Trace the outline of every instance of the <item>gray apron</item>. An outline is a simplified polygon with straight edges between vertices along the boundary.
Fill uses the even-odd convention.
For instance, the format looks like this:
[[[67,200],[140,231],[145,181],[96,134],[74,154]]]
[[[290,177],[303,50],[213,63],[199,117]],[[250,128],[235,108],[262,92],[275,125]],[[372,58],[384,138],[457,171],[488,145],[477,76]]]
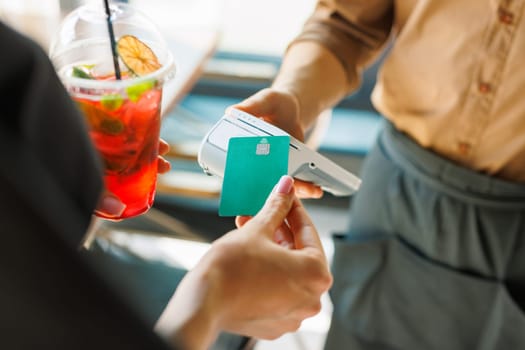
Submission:
[[[405,349],[409,350],[502,349],[525,349],[525,210],[525,185],[492,178],[456,165],[422,148],[387,123],[363,167],[363,184],[352,203],[349,233],[334,236],[335,251],[333,263],[334,285],[331,291],[334,311],[325,349]]]

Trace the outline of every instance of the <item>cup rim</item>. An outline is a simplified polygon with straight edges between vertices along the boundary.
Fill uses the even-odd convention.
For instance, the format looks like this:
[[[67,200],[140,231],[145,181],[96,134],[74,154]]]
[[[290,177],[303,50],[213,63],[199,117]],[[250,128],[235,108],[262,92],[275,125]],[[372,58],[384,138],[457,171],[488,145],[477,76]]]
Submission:
[[[176,69],[176,67],[172,53],[167,49],[167,62],[161,66],[158,70],[148,74],[140,76],[134,76],[129,78],[118,80],[104,80],[88,79],[76,77],[65,74],[65,72],[60,72],[60,77],[66,85],[79,88],[92,89],[113,89],[117,90],[125,88],[131,85],[154,80],[163,84],[168,81],[174,78]]]
[[[56,67],[58,74],[64,85],[82,89],[95,90],[120,90],[134,84],[139,84],[142,82],[155,80],[158,83],[163,84],[174,78],[177,67],[173,54],[161,34],[162,41],[150,43],[163,51],[164,62],[160,68],[148,74],[140,76],[132,76],[125,79],[117,80],[106,80],[86,79],[73,76],[68,74],[62,69],[66,67]],[[54,52],[52,43],[50,51],[50,57],[53,62],[60,57],[70,51],[73,47],[67,48],[63,48]],[[114,3],[109,5],[114,8],[125,9],[129,9],[142,13],[129,4],[121,3]],[[98,7],[92,3],[88,3],[78,7],[65,17],[71,16],[76,12],[86,9]],[[104,41],[107,39],[94,38],[90,39],[84,39],[83,42],[92,45],[100,44],[101,40]]]

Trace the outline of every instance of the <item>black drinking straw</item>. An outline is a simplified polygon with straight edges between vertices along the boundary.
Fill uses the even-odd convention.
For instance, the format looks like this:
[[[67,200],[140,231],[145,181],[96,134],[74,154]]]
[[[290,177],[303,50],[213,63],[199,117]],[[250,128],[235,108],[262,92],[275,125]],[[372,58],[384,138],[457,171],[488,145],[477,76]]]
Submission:
[[[114,34],[113,27],[111,19],[110,7],[109,6],[108,0],[104,0],[106,13],[107,17],[108,33],[109,31],[110,42],[112,53],[116,79],[119,80],[121,79],[121,74],[118,60],[118,56],[116,50],[116,46]]]

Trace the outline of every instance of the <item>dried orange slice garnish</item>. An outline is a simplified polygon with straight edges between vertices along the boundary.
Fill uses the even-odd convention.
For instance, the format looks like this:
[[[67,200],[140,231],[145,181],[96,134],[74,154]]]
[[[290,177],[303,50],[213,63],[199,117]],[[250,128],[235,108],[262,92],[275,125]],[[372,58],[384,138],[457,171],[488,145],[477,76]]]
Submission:
[[[130,35],[124,35],[117,41],[117,50],[120,57],[129,70],[136,75],[141,76],[151,73],[162,67],[153,51],[144,43],[134,36]]]

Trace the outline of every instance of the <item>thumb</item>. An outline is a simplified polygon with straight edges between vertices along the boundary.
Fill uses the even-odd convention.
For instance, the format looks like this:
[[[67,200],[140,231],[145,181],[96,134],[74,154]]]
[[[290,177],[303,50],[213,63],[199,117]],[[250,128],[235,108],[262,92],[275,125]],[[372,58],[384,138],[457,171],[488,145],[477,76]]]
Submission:
[[[103,214],[104,216],[117,218],[120,217],[126,208],[126,206],[117,196],[112,193],[105,191],[99,200],[98,207],[94,210]]]
[[[262,232],[272,239],[275,232],[282,224],[287,216],[292,206],[295,197],[293,193],[293,180],[290,176],[286,175],[281,177],[281,178],[266,201],[263,207],[245,226],[248,230],[252,230],[256,232]]]

